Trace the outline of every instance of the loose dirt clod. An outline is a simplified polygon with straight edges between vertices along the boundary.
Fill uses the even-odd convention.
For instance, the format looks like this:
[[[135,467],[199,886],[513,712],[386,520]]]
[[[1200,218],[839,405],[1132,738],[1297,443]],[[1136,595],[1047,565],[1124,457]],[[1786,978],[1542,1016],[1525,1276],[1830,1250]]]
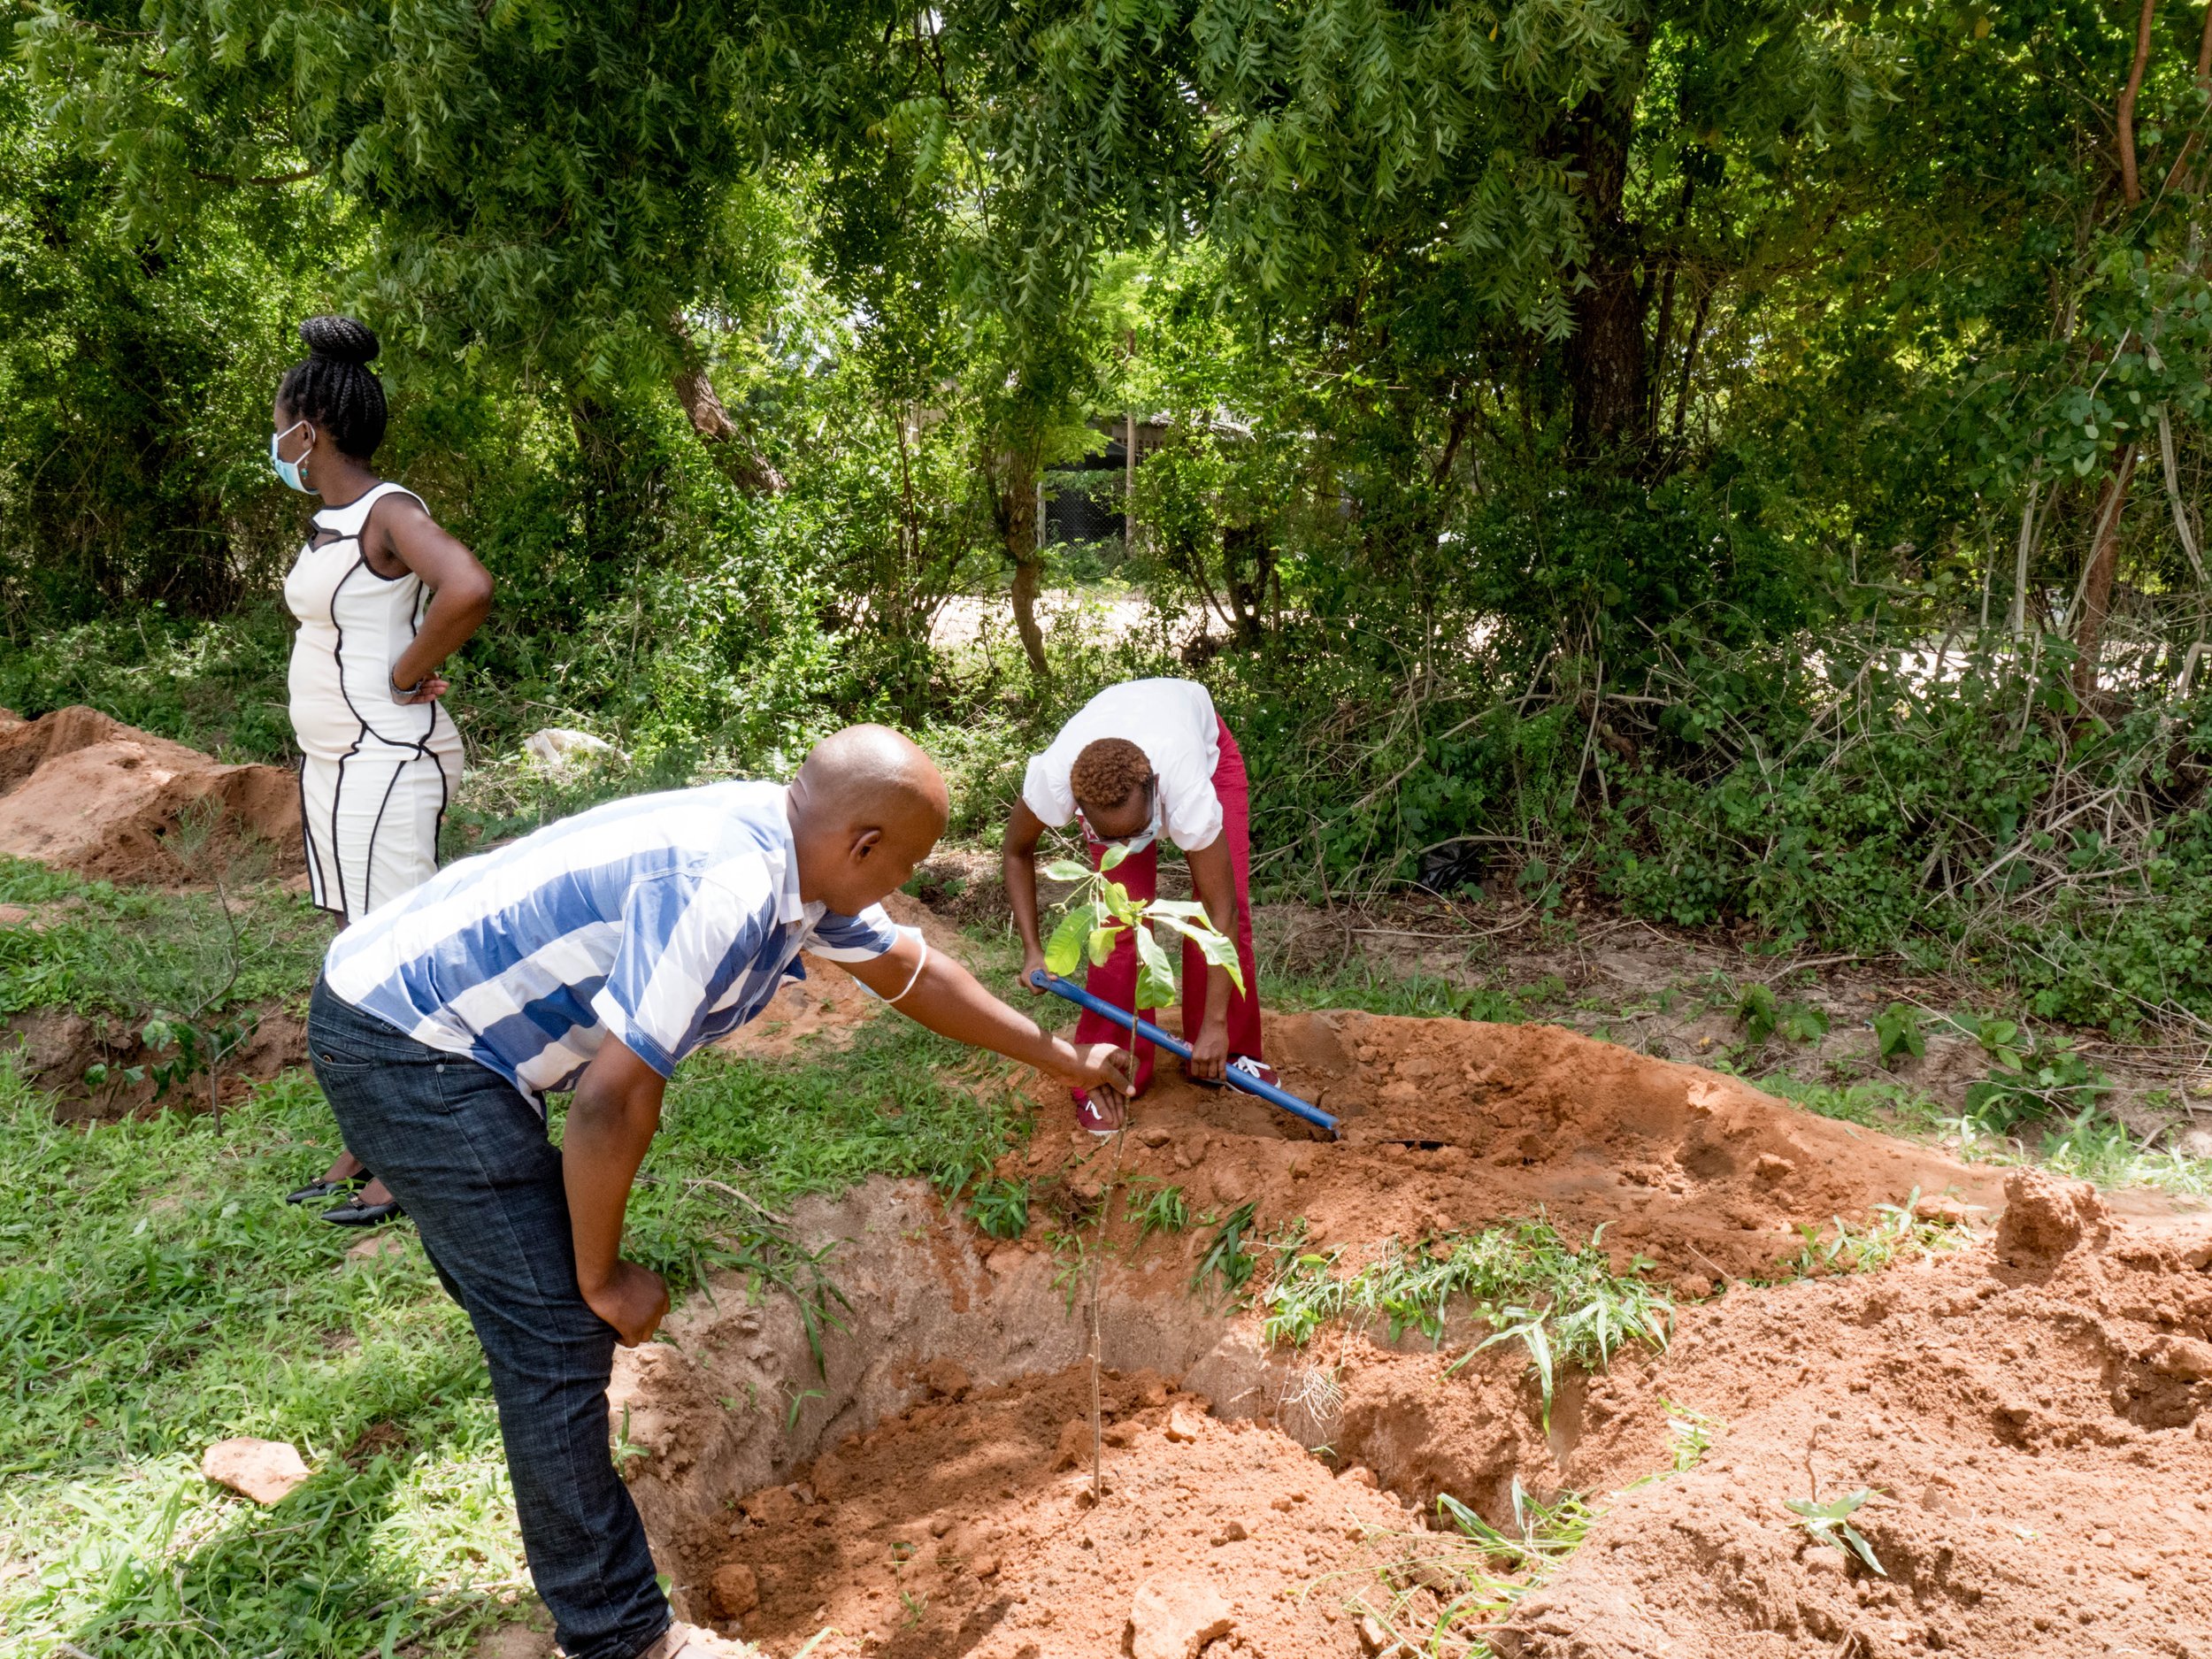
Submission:
[[[296,1448],[288,1442],[239,1437],[219,1441],[207,1448],[202,1459],[202,1475],[262,1505],[277,1504],[312,1475]]]
[[[288,874],[303,868],[296,777],[288,767],[220,764],[192,749],[125,725],[87,707],[71,707],[0,730],[0,853],[33,859],[88,877],[173,884],[193,878],[164,852],[164,840],[176,832],[180,813],[211,810],[219,815],[219,837],[233,843],[247,838],[263,844],[273,872]]]
[[[1995,1248],[2001,1259],[2016,1265],[2048,1265],[2086,1240],[2101,1243],[2110,1233],[2110,1214],[2092,1187],[2083,1182],[2062,1182],[2032,1171],[2020,1170],[2009,1174],[2005,1184],[2006,1207],[1999,1225]]]
[[[1228,1599],[1210,1585],[1178,1577],[1149,1578],[1139,1586],[1129,1615],[1129,1650],[1133,1659],[1194,1659],[1210,1643],[1229,1633],[1236,1625],[1234,1609]]]

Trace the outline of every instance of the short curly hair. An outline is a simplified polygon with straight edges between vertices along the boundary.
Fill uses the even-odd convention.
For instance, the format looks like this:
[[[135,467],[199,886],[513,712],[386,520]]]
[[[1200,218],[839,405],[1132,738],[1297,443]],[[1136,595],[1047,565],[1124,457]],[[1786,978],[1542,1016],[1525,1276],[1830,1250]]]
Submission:
[[[1153,767],[1144,751],[1135,743],[1122,738],[1103,738],[1087,744],[1077,756],[1070,773],[1071,790],[1079,806],[1087,810],[1110,810],[1118,806],[1153,776]]]

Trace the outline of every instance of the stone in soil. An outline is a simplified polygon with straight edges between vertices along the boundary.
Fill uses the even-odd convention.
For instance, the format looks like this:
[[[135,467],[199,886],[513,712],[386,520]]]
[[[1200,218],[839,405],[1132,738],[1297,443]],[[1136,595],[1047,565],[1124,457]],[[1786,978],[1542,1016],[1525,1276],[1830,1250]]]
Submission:
[[[312,1475],[296,1448],[288,1442],[239,1437],[219,1441],[207,1448],[201,1462],[203,1477],[265,1506],[278,1503]]]

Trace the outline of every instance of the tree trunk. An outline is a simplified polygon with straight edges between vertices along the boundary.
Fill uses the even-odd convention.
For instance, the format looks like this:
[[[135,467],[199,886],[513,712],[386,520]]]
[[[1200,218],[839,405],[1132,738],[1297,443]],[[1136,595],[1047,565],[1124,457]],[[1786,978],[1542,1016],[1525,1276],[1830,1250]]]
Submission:
[[[2089,562],[2084,574],[2081,598],[2073,634],[2078,656],[2073,669],[2073,686],[2077,696],[2085,700],[2097,689],[2100,643],[2108,613],[2118,548],[2120,524],[2138,455],[2138,447],[2131,443],[2124,447],[2108,479],[2097,510]]]
[[[992,471],[994,517],[1008,557],[1014,568],[1010,595],[1017,627],[1033,675],[1041,680],[1049,675],[1042,636],[1035,610],[1041,573],[1038,518],[1038,467],[1034,453],[1023,449],[1001,452]]]
[[[727,413],[702,365],[686,365],[672,376],[673,389],[694,429],[726,474],[742,493],[750,495],[780,495],[788,486],[780,472],[753,446]]]
[[[2141,200],[2133,127],[2134,109],[2145,74],[2150,50],[2156,0],[2142,0],[2130,75],[2116,104],[2116,129],[2124,198],[2127,207],[2137,206]]]
[[[1588,205],[1590,252],[1583,271],[1589,283],[1573,300],[1573,331],[1567,343],[1566,367],[1571,396],[1571,450],[1584,460],[1608,449],[1645,448],[1653,434],[1644,319],[1649,296],[1636,277],[1640,251],[1637,228],[1625,218],[1624,197],[1633,111],[1632,103],[1617,105],[1594,91],[1584,98],[1573,126],[1577,158]]]

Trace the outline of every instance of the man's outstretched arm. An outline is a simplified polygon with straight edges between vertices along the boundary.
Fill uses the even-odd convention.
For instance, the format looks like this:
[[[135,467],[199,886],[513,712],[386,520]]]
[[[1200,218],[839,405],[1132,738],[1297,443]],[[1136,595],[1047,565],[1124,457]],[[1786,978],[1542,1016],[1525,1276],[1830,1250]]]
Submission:
[[[838,964],[871,989],[895,1001],[898,1010],[929,1029],[971,1046],[985,1048],[1061,1078],[1080,1089],[1104,1085],[1131,1092],[1123,1052],[1113,1044],[1079,1045],[1041,1029],[1037,1023],[989,993],[966,969],[941,951],[931,950],[918,977],[915,970],[923,949],[918,938],[902,933],[896,946],[885,955],[864,961]]]
[[[588,1306],[617,1331],[623,1346],[635,1346],[648,1340],[669,1310],[668,1292],[657,1274],[618,1256],[626,1202],[638,1168],[658,1126],[665,1080],[626,1046],[610,1036],[584,1071],[570,1104],[562,1145],[563,1174],[571,1220],[579,1288]]]

